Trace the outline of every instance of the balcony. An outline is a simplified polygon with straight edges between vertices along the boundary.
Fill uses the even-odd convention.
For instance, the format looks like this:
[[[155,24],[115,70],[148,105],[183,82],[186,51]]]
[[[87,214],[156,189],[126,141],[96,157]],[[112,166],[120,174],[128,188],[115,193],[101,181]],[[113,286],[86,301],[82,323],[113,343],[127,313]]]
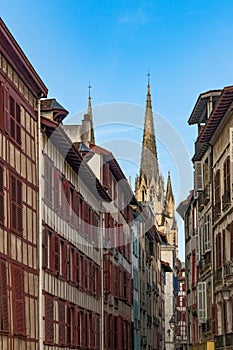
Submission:
[[[219,349],[224,347],[224,335],[218,335],[217,337],[216,335],[214,339],[215,343],[215,349]]]
[[[225,192],[222,197],[222,210],[225,211],[231,204],[230,190],[229,190]]]
[[[215,349],[225,349],[225,347],[232,346],[233,342],[233,333],[228,333],[226,334],[224,336],[224,334],[216,336],[215,337],[214,339],[215,343]]]
[[[224,264],[224,278],[226,278],[230,276],[233,276],[233,261],[228,261],[228,262]]]
[[[214,273],[214,283],[216,284],[221,282],[222,280],[222,267],[218,268]]]
[[[221,202],[216,203],[213,207],[213,218],[215,222],[220,216],[221,214]]]
[[[200,263],[200,269],[201,273],[202,273],[210,268],[211,260],[211,251],[207,251],[202,257]]]
[[[210,185],[208,184],[204,189],[203,191],[199,193],[198,200],[198,208],[200,212],[204,207],[204,205],[206,205],[210,199]]]

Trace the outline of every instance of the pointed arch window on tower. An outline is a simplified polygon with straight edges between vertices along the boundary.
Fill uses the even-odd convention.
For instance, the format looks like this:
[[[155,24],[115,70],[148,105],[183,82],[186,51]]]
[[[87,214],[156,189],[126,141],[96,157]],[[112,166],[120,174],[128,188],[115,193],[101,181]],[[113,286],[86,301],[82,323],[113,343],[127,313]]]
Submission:
[[[142,189],[142,201],[146,201],[146,196],[147,198],[146,193],[146,189],[144,186]]]
[[[153,202],[155,198],[155,192],[156,194],[155,190],[155,189],[156,188],[152,187],[150,189],[150,202]]]

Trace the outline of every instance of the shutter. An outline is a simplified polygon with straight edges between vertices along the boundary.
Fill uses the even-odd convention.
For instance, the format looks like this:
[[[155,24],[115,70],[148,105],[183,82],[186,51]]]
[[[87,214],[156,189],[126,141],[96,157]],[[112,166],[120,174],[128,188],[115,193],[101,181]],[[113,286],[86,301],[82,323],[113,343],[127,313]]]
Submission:
[[[233,127],[230,127],[229,130],[230,148],[230,159],[232,163],[233,161]]]
[[[203,169],[202,164],[200,161],[196,161],[194,164],[195,169],[194,176],[194,185],[195,191],[203,191],[204,189],[203,173]]]
[[[16,217],[17,225],[17,231],[22,233],[23,227],[23,219],[22,202],[22,182],[19,180],[17,180],[17,219]]]
[[[199,233],[199,229],[197,229],[197,234],[195,236],[196,244],[196,248],[195,246],[196,250],[196,265],[199,265],[200,259],[200,244]]]
[[[76,251],[75,254],[74,269],[75,276],[74,281],[77,286],[79,286],[79,282],[80,270],[79,272],[80,266],[80,255],[79,251]]]
[[[4,130],[4,86],[2,82],[0,82],[0,129],[3,130]]]
[[[8,331],[9,327],[8,320],[8,303],[7,284],[7,268],[6,261],[2,259],[0,259],[0,330],[7,331]]]
[[[108,163],[104,163],[103,166],[103,185],[105,188],[106,189],[110,188],[109,187],[109,165]]]
[[[61,176],[60,172],[56,170],[55,172],[54,170],[54,210],[57,212],[61,211],[60,210],[60,188]]]
[[[65,345],[65,303],[63,301],[59,301],[58,305],[58,309],[59,327],[59,344],[60,346]]]
[[[119,315],[117,321],[117,325],[118,341],[118,350],[122,350],[123,348],[123,319],[121,315]]]
[[[20,267],[13,265],[12,266],[12,290],[14,303],[13,304],[13,313],[14,331],[16,334],[20,334],[25,335],[25,310],[24,289],[24,276],[23,271]]]
[[[108,329],[109,331],[108,322],[108,314],[105,310],[104,315],[104,348],[107,349],[109,348],[108,335]]]
[[[105,254],[104,257],[104,291],[105,293],[109,293],[110,291],[110,258],[109,254]]]
[[[212,333],[213,335],[217,335],[217,306],[218,305],[214,304],[212,306]]]
[[[9,121],[10,117],[9,116],[9,95],[8,88],[5,87],[4,90],[4,128],[6,133],[9,133]]]
[[[2,164],[0,164],[0,222],[3,223],[4,223],[4,170]]]
[[[21,109],[20,105],[16,103],[15,105],[16,121],[16,141],[20,146],[21,144]]]
[[[54,235],[53,234],[54,246],[54,272],[59,273],[60,271],[60,240],[58,236]]]
[[[206,321],[207,312],[206,307],[207,304],[206,299],[206,282],[198,282],[197,286],[197,290],[198,314],[198,320],[199,324],[205,323]]]
[[[42,250],[42,266],[43,268],[47,268],[48,266],[48,229],[45,227],[43,227],[42,245],[43,249]]]
[[[96,327],[95,325],[96,333],[96,344],[95,348],[96,350],[100,350],[100,317],[97,313],[96,318]]]

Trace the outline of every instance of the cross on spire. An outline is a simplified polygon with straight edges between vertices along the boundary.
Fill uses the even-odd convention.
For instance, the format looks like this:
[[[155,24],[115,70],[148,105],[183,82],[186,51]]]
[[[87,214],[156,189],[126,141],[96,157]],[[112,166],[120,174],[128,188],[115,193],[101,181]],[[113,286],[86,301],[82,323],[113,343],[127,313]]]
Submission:
[[[90,97],[90,91],[92,87],[90,84],[90,81],[88,86],[89,92],[89,99]]]
[[[150,77],[151,75],[148,68],[148,75],[147,73],[148,81],[148,85],[150,85]]]

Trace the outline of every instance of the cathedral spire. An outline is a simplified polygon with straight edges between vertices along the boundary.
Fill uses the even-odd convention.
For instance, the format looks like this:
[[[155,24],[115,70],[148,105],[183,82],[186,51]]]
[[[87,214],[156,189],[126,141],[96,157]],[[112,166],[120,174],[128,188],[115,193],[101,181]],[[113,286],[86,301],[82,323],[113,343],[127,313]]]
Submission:
[[[166,192],[165,205],[165,211],[166,215],[170,216],[171,218],[174,214],[174,197],[172,189],[170,174],[170,172],[168,172],[167,188]]]
[[[142,145],[141,161],[140,176],[144,175],[149,182],[153,177],[156,181],[159,175],[158,160],[157,155],[156,142],[154,128],[153,115],[151,98],[150,89],[150,73],[148,73],[147,97],[146,100],[146,108],[144,124],[143,140]]]
[[[89,85],[88,87],[89,91],[88,100],[88,104],[87,113],[89,117],[89,119],[91,123],[91,128],[90,143],[95,144],[94,130],[93,123],[92,107],[91,100],[91,96],[90,91],[92,87],[89,81]]]

